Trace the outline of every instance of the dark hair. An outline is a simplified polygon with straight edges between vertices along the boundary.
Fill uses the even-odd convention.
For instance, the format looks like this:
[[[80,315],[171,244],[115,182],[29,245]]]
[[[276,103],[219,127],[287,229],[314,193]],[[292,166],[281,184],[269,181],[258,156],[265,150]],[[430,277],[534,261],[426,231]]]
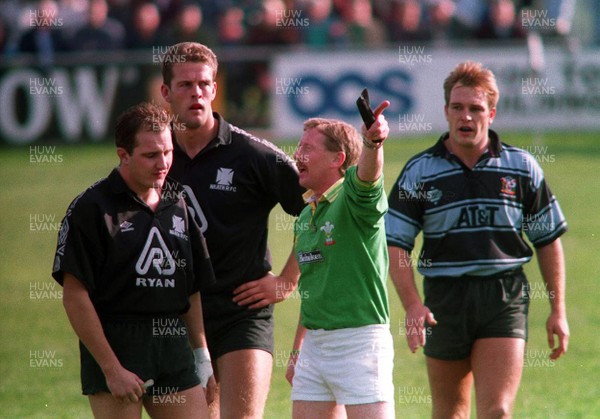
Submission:
[[[115,145],[126,150],[131,155],[136,145],[136,134],[143,131],[148,132],[161,132],[166,128],[168,128],[172,118],[165,109],[152,103],[144,102],[129,108],[120,115],[117,121],[115,129]]]
[[[212,50],[206,46],[202,44],[194,42],[182,42],[169,47],[162,58],[162,69],[163,83],[170,87],[173,75],[172,69],[175,64],[188,62],[203,63],[212,69],[213,80],[216,76],[218,68],[218,61],[216,56]]]

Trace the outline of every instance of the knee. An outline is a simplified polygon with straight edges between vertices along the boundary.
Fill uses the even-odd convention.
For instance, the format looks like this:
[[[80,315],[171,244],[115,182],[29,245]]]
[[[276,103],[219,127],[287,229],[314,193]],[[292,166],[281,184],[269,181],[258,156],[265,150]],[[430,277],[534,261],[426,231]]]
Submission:
[[[489,419],[506,419],[512,417],[512,408],[509,403],[504,403],[501,402],[494,404],[487,407],[484,412],[478,413],[478,417]]]

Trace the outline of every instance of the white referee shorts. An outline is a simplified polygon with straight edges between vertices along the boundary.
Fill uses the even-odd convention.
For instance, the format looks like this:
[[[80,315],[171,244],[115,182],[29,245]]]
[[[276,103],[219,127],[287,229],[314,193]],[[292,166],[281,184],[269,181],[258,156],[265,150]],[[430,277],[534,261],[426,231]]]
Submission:
[[[351,405],[381,402],[394,402],[393,368],[393,341],[388,324],[379,324],[361,327],[335,330],[307,330],[300,354],[296,364],[291,399],[299,401],[334,401],[338,404]]]

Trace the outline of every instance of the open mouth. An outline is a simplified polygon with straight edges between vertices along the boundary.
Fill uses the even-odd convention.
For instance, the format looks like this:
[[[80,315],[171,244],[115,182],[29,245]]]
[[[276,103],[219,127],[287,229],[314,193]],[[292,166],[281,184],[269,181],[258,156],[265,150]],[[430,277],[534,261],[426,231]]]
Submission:
[[[204,108],[201,104],[197,103],[195,103],[190,106],[190,109],[195,110],[203,110]]]
[[[457,129],[461,132],[473,132],[474,130],[470,127],[466,126],[464,126]]]

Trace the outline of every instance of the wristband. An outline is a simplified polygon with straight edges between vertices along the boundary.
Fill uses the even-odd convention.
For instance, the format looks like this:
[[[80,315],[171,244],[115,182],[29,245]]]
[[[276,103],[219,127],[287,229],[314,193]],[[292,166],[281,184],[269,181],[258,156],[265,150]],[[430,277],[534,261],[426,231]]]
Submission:
[[[193,350],[193,352],[195,363],[195,367],[196,373],[201,383],[202,387],[206,387],[209,379],[213,375],[213,371],[209,352],[207,348],[201,347]]]
[[[362,138],[364,146],[365,146],[370,149],[377,149],[381,147],[383,143],[383,141],[379,140],[381,141],[376,142],[368,140],[367,138],[363,136]]]

